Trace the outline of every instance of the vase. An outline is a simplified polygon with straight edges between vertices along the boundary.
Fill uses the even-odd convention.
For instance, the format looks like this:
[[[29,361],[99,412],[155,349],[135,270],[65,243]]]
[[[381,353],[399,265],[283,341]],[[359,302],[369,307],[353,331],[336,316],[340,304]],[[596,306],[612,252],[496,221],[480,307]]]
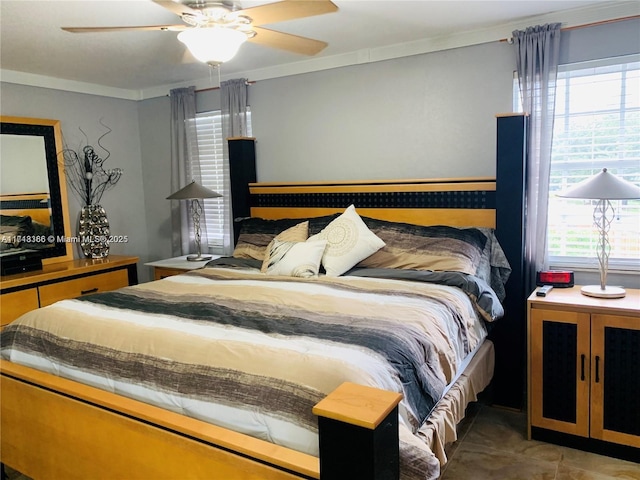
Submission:
[[[109,254],[109,238],[110,232],[108,219],[105,209],[100,205],[87,205],[82,208],[80,213],[78,234],[80,241],[81,250],[85,257],[98,259],[107,257]]]

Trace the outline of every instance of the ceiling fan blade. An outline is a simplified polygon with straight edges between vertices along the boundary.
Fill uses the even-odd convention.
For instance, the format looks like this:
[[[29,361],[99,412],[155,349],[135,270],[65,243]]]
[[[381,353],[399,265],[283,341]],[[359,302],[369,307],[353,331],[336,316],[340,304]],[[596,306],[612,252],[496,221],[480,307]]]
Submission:
[[[181,3],[177,1],[167,0],[152,0],[153,2],[177,15],[182,16],[183,14],[187,14],[195,16],[200,16],[201,12]]]
[[[241,10],[239,14],[249,16],[252,20],[252,25],[256,26],[284,21],[329,13],[337,11],[338,7],[332,2],[328,0],[288,0],[266,4]]]
[[[73,33],[90,33],[103,32],[126,31],[180,31],[192,28],[186,25],[158,25],[156,26],[137,26],[93,27],[60,27],[65,31]]]
[[[307,55],[314,55],[318,53],[326,47],[328,43],[308,38],[299,36],[271,30],[261,27],[253,27],[252,30],[256,31],[256,35],[247,41],[296,53]]]

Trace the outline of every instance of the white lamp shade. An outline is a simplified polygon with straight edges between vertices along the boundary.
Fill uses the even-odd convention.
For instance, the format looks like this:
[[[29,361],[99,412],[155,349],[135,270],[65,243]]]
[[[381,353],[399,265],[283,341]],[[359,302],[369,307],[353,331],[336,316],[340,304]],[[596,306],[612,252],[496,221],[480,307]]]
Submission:
[[[558,194],[558,196],[569,198],[618,200],[629,199],[640,199],[640,187],[617,176],[607,171],[604,167],[601,172]]]
[[[191,182],[191,183],[174,193],[167,197],[167,199],[174,200],[198,199],[213,198],[217,198],[222,196],[222,195],[203,186],[194,181]]]
[[[247,34],[232,28],[218,27],[203,27],[186,30],[180,33],[177,38],[187,46],[195,58],[205,63],[217,64],[226,62],[233,58],[238,51],[240,47],[247,39]]]

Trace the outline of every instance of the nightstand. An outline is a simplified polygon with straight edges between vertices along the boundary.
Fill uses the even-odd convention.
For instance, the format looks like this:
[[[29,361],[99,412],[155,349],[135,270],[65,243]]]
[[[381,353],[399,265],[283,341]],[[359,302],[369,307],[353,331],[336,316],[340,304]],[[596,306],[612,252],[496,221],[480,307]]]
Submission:
[[[529,438],[541,440],[637,461],[640,456],[640,290],[627,289],[624,299],[601,299],[581,295],[579,285],[571,288],[554,288],[544,297],[538,297],[535,292],[528,298],[528,320]]]
[[[150,266],[154,268],[154,280],[159,280],[166,277],[183,273],[190,270],[193,270],[204,267],[209,261],[222,257],[219,255],[212,255],[210,260],[195,262],[186,260],[187,255],[177,257],[151,262],[145,264],[146,266]]]

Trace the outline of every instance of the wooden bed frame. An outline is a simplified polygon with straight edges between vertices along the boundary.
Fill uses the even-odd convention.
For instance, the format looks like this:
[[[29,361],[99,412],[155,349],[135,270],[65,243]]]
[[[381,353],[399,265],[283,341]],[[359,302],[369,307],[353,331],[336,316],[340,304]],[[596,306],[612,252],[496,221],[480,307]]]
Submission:
[[[398,394],[344,384],[313,409],[320,418],[320,459],[155,407],[29,368],[2,361],[1,366],[1,431],[0,458],[3,463],[35,479],[44,478],[123,478],[160,479],[165,478],[274,479],[319,478],[322,464],[322,478],[377,478],[375,470],[364,476],[343,462],[338,473],[325,466],[331,464],[331,455],[338,454],[322,447],[327,444],[326,429],[332,430],[336,423],[346,425],[338,431],[349,435],[349,429],[366,429],[368,441],[359,441],[367,447],[370,462],[392,448],[376,450],[378,432],[389,419],[397,418]],[[494,179],[466,179],[276,184],[251,184],[252,214],[268,218],[307,217],[342,211],[353,202],[361,215],[411,223],[493,227],[500,218],[495,208],[513,201],[501,195]],[[510,176],[502,183],[515,191],[515,197],[523,197],[522,188]],[[505,251],[510,261],[518,261],[510,251]],[[521,285],[511,282],[516,292]]]

